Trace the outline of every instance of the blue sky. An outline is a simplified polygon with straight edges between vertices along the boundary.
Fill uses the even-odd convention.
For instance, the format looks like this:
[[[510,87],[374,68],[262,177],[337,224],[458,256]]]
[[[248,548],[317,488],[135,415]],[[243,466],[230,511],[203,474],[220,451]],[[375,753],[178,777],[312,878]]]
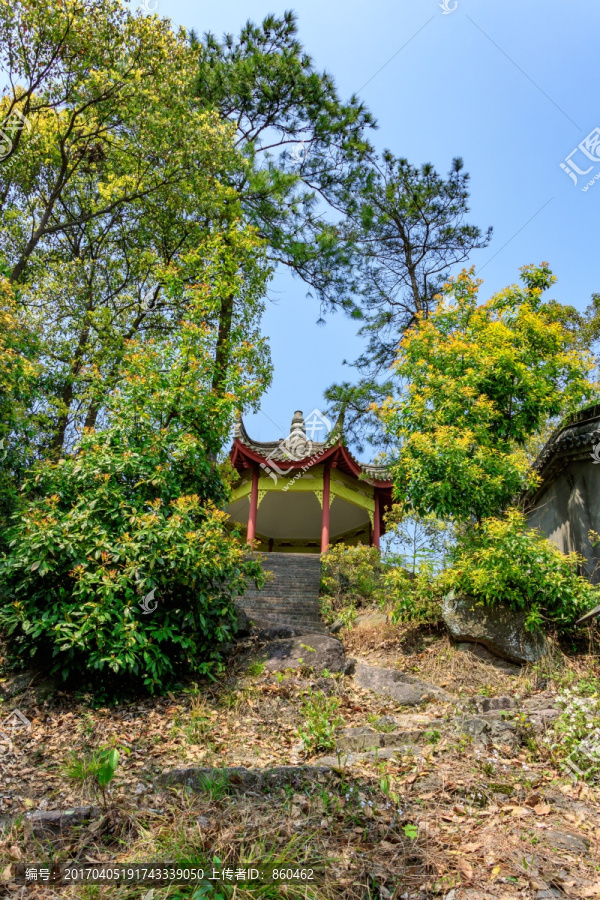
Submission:
[[[443,0],[454,11],[444,13],[439,0],[318,0],[222,0],[213,6],[184,0],[150,0],[157,13],[198,32],[238,32],[244,21],[293,8],[299,18],[299,37],[319,68],[332,74],[343,98],[357,91],[379,121],[374,143],[418,164],[431,161],[444,174],[455,156],[462,156],[471,178],[471,221],[483,228],[495,227],[491,246],[474,254],[471,260],[486,283],[482,288],[485,296],[516,280],[521,265],[547,260],[559,279],[553,293],[556,299],[583,309],[600,286],[598,235],[600,180],[586,191],[581,190],[600,170],[600,143],[596,147],[593,132],[600,124],[597,36],[600,31],[600,4],[595,0]],[[302,283],[281,272],[272,281],[264,328],[271,342],[275,370],[273,386],[264,397],[261,413],[247,417],[247,427],[254,438],[266,440],[287,435],[293,410],[321,407],[323,390],[334,381],[354,377],[342,360],[356,358],[360,349],[354,324],[339,314],[328,317],[325,327],[316,326],[319,310]],[[591,134],[587,157],[578,149],[571,161],[582,171],[592,167],[587,176],[577,175],[577,186],[560,165]]]

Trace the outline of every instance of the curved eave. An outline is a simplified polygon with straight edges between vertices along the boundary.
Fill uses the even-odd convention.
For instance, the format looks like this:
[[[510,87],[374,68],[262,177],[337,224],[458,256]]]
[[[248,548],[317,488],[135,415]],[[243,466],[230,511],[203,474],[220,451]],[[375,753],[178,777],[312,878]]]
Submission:
[[[301,460],[293,460],[277,461],[277,465],[286,471],[296,471],[304,467],[314,460],[313,464],[319,464],[327,461],[333,466],[356,478],[360,478],[373,486],[383,490],[391,490],[393,482],[388,477],[377,478],[372,471],[368,472],[350,453],[340,441],[323,451],[314,454]],[[253,464],[266,464],[266,456],[236,437],[230,453],[230,459],[233,466],[239,471],[243,471]],[[385,469],[382,469],[382,475],[388,475]]]

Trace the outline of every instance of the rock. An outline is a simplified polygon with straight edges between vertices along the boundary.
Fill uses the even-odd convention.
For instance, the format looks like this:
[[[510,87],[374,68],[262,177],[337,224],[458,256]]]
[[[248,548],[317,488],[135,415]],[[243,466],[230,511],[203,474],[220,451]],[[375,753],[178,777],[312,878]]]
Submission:
[[[353,627],[356,629],[368,629],[381,627],[387,624],[387,617],[385,614],[378,611],[373,611],[373,612],[362,614],[356,617],[353,623]]]
[[[10,699],[27,690],[36,677],[36,672],[28,671],[16,675],[12,675],[0,682],[0,697],[4,699]]]
[[[521,664],[538,662],[544,655],[547,648],[545,636],[540,632],[531,633],[524,628],[526,615],[522,612],[514,612],[502,604],[492,606],[480,604],[472,598],[456,597],[452,591],[444,599],[442,606],[442,616],[453,639],[457,641],[480,643],[497,655],[512,662]]]
[[[252,628],[252,622],[242,607],[236,604],[235,608],[236,610],[237,627],[236,636],[239,639],[247,638],[251,634]]]
[[[164,771],[158,778],[159,784],[166,786],[179,784],[196,791],[206,791],[213,784],[221,785],[227,790],[237,790],[244,791],[256,789],[267,792],[272,789],[291,784],[296,785],[304,781],[317,779],[330,773],[330,768],[323,766],[282,766],[265,769],[251,769],[239,766],[220,768],[194,767]]]
[[[262,641],[270,641],[290,638],[300,636],[306,633],[306,628],[298,628],[286,625],[271,625],[273,626],[264,627],[257,631],[257,638]]]
[[[102,809],[91,806],[87,806],[61,810],[44,811],[38,810],[25,814],[25,833],[26,839],[42,839],[51,840],[61,836],[70,829],[86,824],[93,819],[102,816]]]
[[[333,695],[335,693],[336,687],[334,680],[330,678],[322,677],[316,679],[314,683],[314,688],[321,691],[326,695],[329,696]]]
[[[379,717],[375,723],[375,727],[383,731],[392,731],[397,727],[398,721],[396,717],[387,715]]]
[[[471,736],[475,742],[486,745],[491,744],[506,747],[513,751],[520,745],[515,723],[482,716],[468,716],[455,718],[455,724],[462,733]]]
[[[361,663],[357,663],[356,668],[355,679],[359,686],[372,691],[376,694],[389,697],[404,705],[417,705],[429,699],[452,700],[451,696],[440,688],[398,671],[378,667],[374,667]]]
[[[523,707],[535,732],[542,732],[546,730],[550,723],[560,716],[562,709],[556,705],[553,697],[546,696],[530,698],[523,701]]]
[[[344,670],[344,675],[349,676],[353,676],[355,673],[357,661],[355,658],[351,657],[347,659],[346,664]]]
[[[408,744],[417,743],[424,735],[423,730],[407,730],[387,732],[376,732],[367,727],[346,728],[336,739],[336,749],[346,751],[366,751],[381,748],[403,748]]]
[[[338,619],[330,626],[329,630],[331,634],[336,634],[340,632],[346,623],[342,619]]]
[[[265,670],[271,672],[283,671],[287,669],[309,667],[318,672],[326,670],[333,672],[343,671],[345,667],[345,653],[342,643],[334,637],[320,633],[306,633],[302,635],[273,641],[260,651],[256,658],[265,663]]]
[[[29,671],[7,676],[0,682],[0,700],[12,699],[28,691],[32,692],[33,697],[36,703],[43,700],[56,688],[56,683],[55,679],[44,676],[41,672],[30,670]]]
[[[573,853],[585,856],[588,852],[590,843],[586,838],[569,833],[557,830],[550,830],[545,832],[544,839],[550,848],[556,850],[563,849]]]
[[[494,698],[485,698],[476,700],[476,705],[479,711],[483,713],[496,710],[509,710],[517,707],[517,702],[511,697],[496,697]]]
[[[405,746],[378,748],[364,752],[341,751],[338,755],[330,755],[320,758],[315,761],[315,765],[335,768],[340,767],[350,767],[365,761],[370,761],[393,760],[406,755],[411,754],[415,759],[419,758],[419,754],[415,754],[415,749],[414,745],[407,745]]]

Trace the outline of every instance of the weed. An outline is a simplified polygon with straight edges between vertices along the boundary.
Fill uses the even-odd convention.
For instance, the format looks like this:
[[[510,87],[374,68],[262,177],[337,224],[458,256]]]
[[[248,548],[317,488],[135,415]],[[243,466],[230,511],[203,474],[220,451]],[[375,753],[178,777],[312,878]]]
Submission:
[[[343,720],[338,714],[340,702],[337,698],[328,697],[321,691],[317,691],[305,698],[300,711],[304,720],[298,729],[298,735],[303,742],[305,748],[310,754],[318,750],[330,750],[335,748],[334,736],[336,728],[343,724]]]
[[[246,675],[253,677],[258,677],[263,674],[265,667],[264,661],[254,660],[248,667],[246,671]]]
[[[84,784],[92,781],[101,791],[105,807],[106,799],[105,789],[113,778],[119,761],[119,752],[114,748],[101,748],[79,756],[74,750],[71,754],[71,758],[65,769],[66,777]]]

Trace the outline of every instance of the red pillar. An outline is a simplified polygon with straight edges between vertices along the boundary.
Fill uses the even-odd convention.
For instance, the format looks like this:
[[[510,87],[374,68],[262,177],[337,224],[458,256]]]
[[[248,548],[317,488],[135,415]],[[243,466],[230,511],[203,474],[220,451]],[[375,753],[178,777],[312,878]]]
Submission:
[[[256,533],[256,528],[258,501],[258,486],[259,476],[258,467],[254,467],[252,475],[252,482],[250,498],[250,505],[247,532],[247,543],[250,544],[254,541]]]
[[[326,466],[324,470],[323,491],[322,527],[321,538],[321,553],[325,553],[329,545],[330,515],[330,467]]]
[[[373,546],[379,548],[380,546],[381,527],[380,512],[380,503],[379,492],[375,488],[374,495],[374,501],[375,505],[374,512],[374,518],[372,542]]]

